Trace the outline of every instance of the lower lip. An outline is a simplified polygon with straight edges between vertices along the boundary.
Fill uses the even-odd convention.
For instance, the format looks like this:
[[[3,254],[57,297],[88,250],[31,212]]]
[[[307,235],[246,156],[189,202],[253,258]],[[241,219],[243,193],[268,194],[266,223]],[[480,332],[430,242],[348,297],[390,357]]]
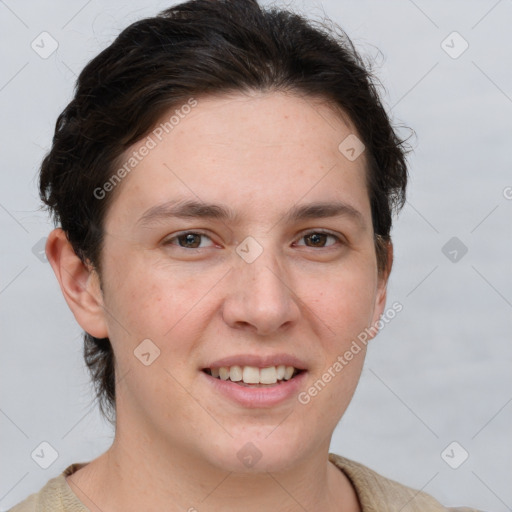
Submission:
[[[214,387],[214,389],[235,402],[245,407],[254,408],[260,408],[271,407],[279,404],[296,396],[304,381],[307,372],[303,371],[290,380],[268,387],[248,387],[242,386],[228,380],[225,381],[211,376],[201,371],[201,374],[206,378],[208,383]]]

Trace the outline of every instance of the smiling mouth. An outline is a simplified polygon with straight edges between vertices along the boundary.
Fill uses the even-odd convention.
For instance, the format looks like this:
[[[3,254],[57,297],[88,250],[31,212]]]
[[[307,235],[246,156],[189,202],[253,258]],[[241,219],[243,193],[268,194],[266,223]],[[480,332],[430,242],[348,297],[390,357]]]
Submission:
[[[210,368],[206,368],[201,371],[212,377],[220,380],[229,381],[245,387],[267,387],[279,385],[294,378],[305,370],[298,369],[292,366],[287,366],[283,365],[260,368],[252,366],[235,366],[230,367]]]

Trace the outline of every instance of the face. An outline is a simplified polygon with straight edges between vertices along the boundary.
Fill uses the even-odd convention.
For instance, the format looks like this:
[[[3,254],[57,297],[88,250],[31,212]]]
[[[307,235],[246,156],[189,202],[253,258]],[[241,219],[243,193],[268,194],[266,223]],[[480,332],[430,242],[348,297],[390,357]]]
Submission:
[[[340,369],[335,364],[361,332],[378,320],[385,302],[385,279],[378,276],[368,193],[365,181],[365,154],[352,161],[337,148],[346,137],[356,132],[349,122],[320,103],[279,92],[202,98],[163,136],[157,130],[126,152],[126,162],[134,151],[146,154],[123,179],[105,219],[105,239],[102,255],[102,284],[106,331],[117,359],[117,411],[119,431],[138,431],[154,443],[229,471],[251,471],[247,456],[261,453],[261,460],[253,470],[277,471],[329,444],[331,434],[351,399],[362,368],[365,347]],[[317,392],[308,392],[317,383]]]

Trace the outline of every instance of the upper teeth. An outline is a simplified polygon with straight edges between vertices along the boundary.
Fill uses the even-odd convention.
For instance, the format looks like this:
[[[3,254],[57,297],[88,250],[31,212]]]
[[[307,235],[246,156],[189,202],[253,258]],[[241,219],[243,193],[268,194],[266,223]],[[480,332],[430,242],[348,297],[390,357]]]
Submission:
[[[235,365],[230,367],[211,368],[211,372],[212,376],[224,380],[230,380],[234,382],[242,381],[247,384],[273,384],[280,380],[290,380],[296,369],[292,366],[287,366],[283,365],[261,368],[250,366],[239,366]]]

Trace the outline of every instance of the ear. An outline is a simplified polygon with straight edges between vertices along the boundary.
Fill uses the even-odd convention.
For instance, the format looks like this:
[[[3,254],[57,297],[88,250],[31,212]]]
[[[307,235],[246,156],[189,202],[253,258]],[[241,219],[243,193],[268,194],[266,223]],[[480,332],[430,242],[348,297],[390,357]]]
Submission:
[[[375,326],[384,312],[386,304],[387,292],[387,285],[393,262],[393,246],[391,241],[384,241],[385,246],[383,249],[387,256],[386,262],[386,266],[383,270],[379,271],[376,298],[372,322],[372,326]],[[372,338],[376,335],[378,331],[372,328],[372,332],[375,332]]]
[[[56,276],[65,299],[79,325],[89,334],[98,338],[104,338],[108,337],[102,293],[98,274],[88,265],[83,262],[76,254],[64,231],[59,228],[52,231],[48,237],[46,245],[46,254]]]

